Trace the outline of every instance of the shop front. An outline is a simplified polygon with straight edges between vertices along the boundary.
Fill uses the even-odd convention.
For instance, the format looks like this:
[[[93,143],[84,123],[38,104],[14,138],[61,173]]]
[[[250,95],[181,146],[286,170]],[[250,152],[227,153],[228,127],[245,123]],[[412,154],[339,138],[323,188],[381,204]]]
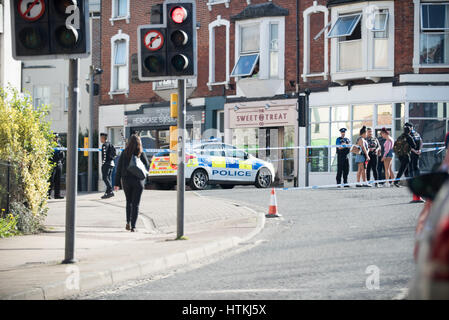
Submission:
[[[348,128],[346,135],[352,142],[356,141],[362,126],[372,127],[375,134],[379,137],[381,128],[386,127],[391,133],[393,138],[397,139],[402,132],[405,122],[412,123],[423,139],[425,151],[420,158],[420,167],[423,172],[431,171],[434,166],[442,161],[444,153],[431,148],[443,147],[444,138],[449,129],[449,86],[399,86],[395,87],[389,83],[359,86],[354,86],[350,91],[345,87],[330,88],[328,92],[312,93],[310,97],[310,123],[309,127],[310,145],[324,147],[312,149],[312,155],[310,163],[310,185],[326,185],[336,183],[335,179],[337,168],[336,150],[333,146],[340,135],[339,128]],[[354,158],[351,154],[349,182],[355,182],[357,168]],[[397,158],[393,165],[395,171],[400,167]]]
[[[295,175],[296,157],[296,153],[294,149],[285,149],[297,145],[297,139],[298,133],[297,121],[296,100],[274,100],[272,101],[261,101],[238,103],[229,103],[225,104],[224,118],[225,134],[225,143],[231,144],[239,149],[243,149],[258,158],[269,161],[273,163],[276,171],[275,183],[282,186],[286,183],[293,183]]]
[[[138,110],[134,111],[125,112],[125,133],[127,138],[133,133],[138,133],[141,137],[144,149],[168,149],[170,145],[170,136],[169,132],[170,126],[176,126],[178,120],[170,117],[170,110],[168,102],[157,106],[151,105],[142,105]],[[186,141],[187,143],[201,140],[201,136],[204,129],[204,112],[203,108],[187,108],[186,121],[186,126],[187,134]]]

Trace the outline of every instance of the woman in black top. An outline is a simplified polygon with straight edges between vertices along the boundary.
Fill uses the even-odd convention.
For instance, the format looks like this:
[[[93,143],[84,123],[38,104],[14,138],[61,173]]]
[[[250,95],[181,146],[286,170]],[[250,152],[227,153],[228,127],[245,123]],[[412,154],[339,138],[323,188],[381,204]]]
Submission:
[[[140,179],[130,173],[127,170],[130,161],[133,155],[140,158],[148,171],[149,167],[149,162],[143,150],[141,140],[138,135],[132,134],[125,149],[121,154],[118,163],[115,180],[115,190],[117,191],[121,185],[124,190],[126,198],[126,230],[136,231],[136,225],[141,197],[144,187],[145,179]]]

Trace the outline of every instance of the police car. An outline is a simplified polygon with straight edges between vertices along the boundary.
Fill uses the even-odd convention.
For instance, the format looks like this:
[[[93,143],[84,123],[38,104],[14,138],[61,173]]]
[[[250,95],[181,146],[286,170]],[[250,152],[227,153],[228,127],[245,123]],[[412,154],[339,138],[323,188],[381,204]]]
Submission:
[[[254,185],[259,188],[269,188],[274,181],[275,175],[274,166],[269,162],[257,158],[245,152],[227,144],[212,142],[186,148],[186,168],[185,172],[186,180],[192,189],[197,190],[203,190],[210,184],[218,184],[225,189],[230,189],[237,185]],[[168,152],[163,152],[155,155],[152,159],[149,172],[149,178],[150,182],[165,186],[176,183],[177,168],[176,165],[170,163],[170,157]]]

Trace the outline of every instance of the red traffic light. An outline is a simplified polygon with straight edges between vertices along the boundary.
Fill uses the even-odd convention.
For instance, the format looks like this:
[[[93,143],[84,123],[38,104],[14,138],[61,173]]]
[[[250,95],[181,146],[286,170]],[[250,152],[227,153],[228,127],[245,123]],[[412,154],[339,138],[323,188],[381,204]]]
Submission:
[[[171,11],[171,18],[175,23],[180,24],[184,22],[187,18],[188,14],[187,15],[187,11],[184,7],[178,6],[176,7],[174,7]]]

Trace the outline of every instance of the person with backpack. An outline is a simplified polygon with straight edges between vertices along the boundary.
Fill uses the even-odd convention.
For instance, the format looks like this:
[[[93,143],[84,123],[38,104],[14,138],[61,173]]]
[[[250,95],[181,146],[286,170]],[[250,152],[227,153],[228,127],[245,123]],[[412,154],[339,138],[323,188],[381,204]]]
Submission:
[[[402,177],[403,174],[409,166],[410,162],[410,154],[412,149],[416,149],[416,145],[411,135],[411,130],[409,126],[404,126],[404,132],[399,136],[394,145],[394,153],[398,156],[400,163],[400,167],[396,177],[396,181],[394,183],[395,187],[400,187],[398,180]]]
[[[100,199],[106,199],[114,196],[112,182],[112,172],[115,165],[114,160],[116,157],[116,150],[112,143],[107,140],[108,135],[105,133],[100,133],[100,140],[102,144],[102,168],[101,166],[103,180],[106,186],[105,194]]]
[[[370,160],[368,161],[367,170],[366,168],[367,174],[367,180],[370,181],[371,174],[371,170],[373,172],[373,176],[376,182],[378,179],[378,172],[377,168],[378,160],[378,155],[380,151],[381,147],[379,142],[377,138],[373,135],[373,131],[372,128],[367,128],[367,138],[368,148],[369,152],[368,152]],[[377,187],[377,183],[374,185]]]
[[[421,150],[423,146],[423,140],[421,136],[414,128],[413,124],[409,123],[404,124],[412,130],[410,134],[413,139],[415,143],[415,149],[412,149],[410,155],[410,159],[409,172],[408,172],[410,177],[415,177],[420,175],[419,162],[420,157],[422,152]]]
[[[118,162],[115,183],[115,190],[118,191],[121,185],[125,193],[126,201],[126,230],[131,230],[131,232],[136,232],[136,224],[138,217],[140,201],[144,188],[144,184],[150,165],[148,159],[143,151],[141,139],[138,135],[134,134],[130,136],[127,146],[121,154]]]
[[[381,135],[384,140],[384,142],[383,146],[384,150],[383,155],[381,159],[381,162],[383,162],[385,171],[385,178],[386,180],[390,180],[394,179],[394,175],[392,167],[393,152],[394,148],[394,144],[395,144],[393,139],[390,135],[388,130],[385,127],[381,129]],[[385,187],[389,187],[391,186],[391,182],[385,182]]]

